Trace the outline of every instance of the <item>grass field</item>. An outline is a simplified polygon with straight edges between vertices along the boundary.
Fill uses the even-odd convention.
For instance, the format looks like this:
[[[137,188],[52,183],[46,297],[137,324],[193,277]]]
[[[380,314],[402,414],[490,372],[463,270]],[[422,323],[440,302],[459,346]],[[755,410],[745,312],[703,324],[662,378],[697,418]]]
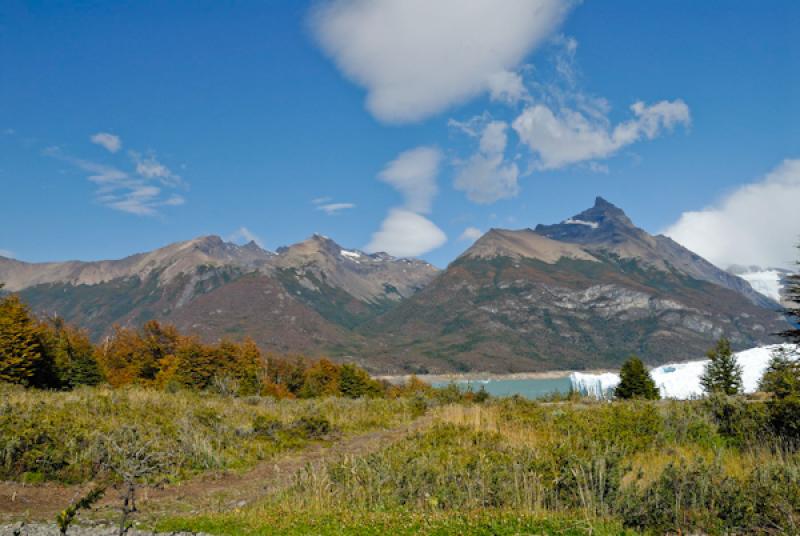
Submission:
[[[387,400],[328,398],[308,401],[226,397],[188,392],[168,393],[138,389],[112,390],[97,388],[56,394],[6,388],[0,407],[0,446],[5,480],[76,483],[99,477],[106,441],[122,430],[136,429],[146,448],[171,454],[161,478],[186,484],[152,490],[149,500],[161,508],[144,508],[139,520],[162,531],[187,530],[221,534],[450,534],[797,533],[800,522],[800,455],[794,446],[768,432],[766,403],[722,396],[700,401],[599,403],[580,400],[548,403],[511,399],[453,403],[430,395]],[[227,485],[242,501],[196,502],[173,509],[170,493],[201,493],[205,484],[224,497]],[[243,477],[205,481],[197,474],[230,472]],[[84,515],[109,517],[114,505]],[[68,503],[69,484],[61,490]]]
[[[128,431],[143,448],[167,455],[163,469],[152,475],[156,479],[180,480],[210,470],[242,470],[282,453],[303,448],[311,441],[334,441],[338,438],[376,429],[395,426],[409,421],[417,414],[409,399],[366,399],[329,398],[302,400],[277,400],[267,397],[235,398],[188,391],[172,393],[138,388],[123,389],[83,388],[68,392],[51,392],[0,386],[0,479],[35,483],[49,481],[76,484],[98,477],[108,453],[108,443],[123,431]]]

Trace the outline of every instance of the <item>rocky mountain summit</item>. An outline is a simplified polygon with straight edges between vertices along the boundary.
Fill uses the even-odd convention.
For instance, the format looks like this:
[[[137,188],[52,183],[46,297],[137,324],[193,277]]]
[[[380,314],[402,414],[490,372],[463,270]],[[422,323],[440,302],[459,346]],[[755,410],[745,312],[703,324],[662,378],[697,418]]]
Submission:
[[[633,259],[642,265],[664,271],[676,271],[698,280],[713,283],[735,291],[745,296],[756,305],[769,308],[775,307],[776,303],[753,289],[745,280],[717,267],[696,254],[663,235],[654,236],[635,226],[622,210],[599,196],[593,207],[558,224],[550,225],[537,225],[534,232],[558,241],[582,245],[586,251],[615,256],[620,259]]]
[[[421,370],[489,370],[499,372],[536,370],[616,367],[633,352],[652,363],[698,358],[718,336],[728,336],[740,349],[770,342],[785,324],[775,302],[753,291],[746,281],[721,270],[666,237],[650,235],[634,225],[621,209],[599,197],[593,207],[560,223],[515,231],[491,229],[426,288],[367,325],[371,333],[380,334],[385,356],[402,356],[409,367]]]

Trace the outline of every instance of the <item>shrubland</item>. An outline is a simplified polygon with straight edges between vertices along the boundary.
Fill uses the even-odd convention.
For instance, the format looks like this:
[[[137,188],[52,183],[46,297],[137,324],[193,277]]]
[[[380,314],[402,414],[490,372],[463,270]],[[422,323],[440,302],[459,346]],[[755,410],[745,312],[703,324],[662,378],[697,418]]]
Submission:
[[[167,392],[138,387],[113,389],[106,387],[81,388],[65,392],[48,392],[7,386],[0,389],[0,479],[33,482],[51,480],[66,483],[79,483],[102,477],[108,466],[111,442],[137,442],[151,452],[164,453],[166,463],[151,475],[155,479],[178,480],[203,471],[245,468],[287,450],[299,448],[315,440],[330,440],[374,429],[396,426],[408,422],[419,414],[412,397],[385,399],[331,397],[302,400],[275,399],[271,397],[233,397],[188,390]]]
[[[434,424],[376,452],[361,456],[346,456],[320,467],[310,466],[299,472],[288,489],[256,506],[237,512],[163,521],[162,528],[204,530],[223,534],[336,533],[332,528],[349,526],[353,534],[369,533],[352,527],[363,522],[396,533],[458,534],[469,520],[482,520],[474,525],[477,534],[650,532],[654,533],[796,533],[800,528],[800,454],[791,441],[771,431],[764,403],[719,396],[700,401],[537,403],[514,398],[479,404],[454,404],[433,409]]]

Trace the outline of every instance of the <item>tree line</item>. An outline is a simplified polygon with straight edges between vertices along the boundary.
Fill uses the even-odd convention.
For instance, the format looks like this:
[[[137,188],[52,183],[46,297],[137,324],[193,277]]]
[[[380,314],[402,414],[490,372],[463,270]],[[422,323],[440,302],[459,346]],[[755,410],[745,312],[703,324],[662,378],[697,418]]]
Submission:
[[[282,356],[262,352],[250,338],[242,342],[222,341],[215,344],[204,343],[195,337],[180,333],[175,327],[150,320],[138,329],[115,326],[111,334],[101,344],[93,345],[86,331],[72,326],[57,317],[42,319],[36,318],[16,295],[0,298],[0,381],[37,388],[56,389],[70,389],[83,385],[106,383],[116,388],[134,384],[169,390],[183,388],[202,390],[211,389],[225,394],[248,395],[267,395],[279,398],[309,398],[328,395],[353,397],[393,395],[401,388],[371,378],[367,372],[354,364],[338,364],[324,358],[313,360],[300,355]],[[416,389],[421,385],[410,385],[405,389]]]

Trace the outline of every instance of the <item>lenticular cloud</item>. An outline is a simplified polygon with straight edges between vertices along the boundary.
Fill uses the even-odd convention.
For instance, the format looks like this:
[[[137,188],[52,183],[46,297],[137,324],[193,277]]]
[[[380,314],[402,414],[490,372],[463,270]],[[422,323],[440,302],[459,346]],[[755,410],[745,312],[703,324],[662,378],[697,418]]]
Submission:
[[[575,2],[571,0],[473,0],[467,2],[461,0],[335,0],[318,6],[311,15],[312,30],[320,44],[346,77],[367,90],[367,108],[378,120],[396,123],[418,121],[491,89],[494,97],[506,99],[518,98],[519,89],[507,74],[556,29]]]

